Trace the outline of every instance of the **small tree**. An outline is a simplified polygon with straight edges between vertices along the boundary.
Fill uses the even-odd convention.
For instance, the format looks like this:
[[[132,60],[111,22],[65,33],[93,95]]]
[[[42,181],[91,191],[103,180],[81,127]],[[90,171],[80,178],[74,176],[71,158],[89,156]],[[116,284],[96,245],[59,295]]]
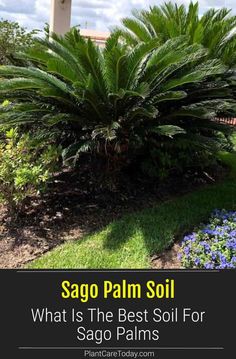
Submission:
[[[32,45],[34,36],[37,32],[37,29],[30,32],[27,31],[26,28],[20,26],[17,22],[13,22],[6,20],[1,19],[0,24],[0,65],[7,65],[11,64],[15,65],[20,63],[15,57],[15,53],[23,48],[26,48]]]

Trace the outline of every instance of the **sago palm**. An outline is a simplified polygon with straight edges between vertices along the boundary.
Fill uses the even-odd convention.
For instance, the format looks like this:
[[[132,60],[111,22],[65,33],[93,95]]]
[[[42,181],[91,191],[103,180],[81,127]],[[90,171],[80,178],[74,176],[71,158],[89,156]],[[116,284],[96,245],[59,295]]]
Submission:
[[[73,141],[64,152],[64,157],[77,159],[80,152],[93,151],[101,154],[107,158],[126,160],[149,146],[158,146],[170,138],[171,144],[175,143],[174,139],[208,150],[217,143],[219,131],[224,131],[226,127],[218,125],[211,119],[219,113],[232,110],[233,104],[228,86],[221,78],[227,70],[220,61],[213,59],[207,60],[208,51],[198,44],[189,45],[187,37],[177,37],[160,46],[158,39],[154,38],[130,48],[120,42],[116,33],[108,39],[105,49],[101,50],[92,41],[83,39],[75,29],[63,37],[54,34],[50,40],[39,38],[35,47],[20,56],[28,62],[28,67],[0,66],[0,98],[9,100],[9,104],[0,108],[0,124],[5,125],[40,125],[58,126],[73,135]]]
[[[236,63],[236,16],[232,15],[230,10],[224,8],[220,9],[210,9],[202,16],[200,15],[198,2],[189,4],[188,8],[183,5],[178,5],[172,2],[167,2],[160,6],[152,6],[149,10],[133,11],[133,18],[123,18],[123,26],[115,30],[125,42],[132,46],[136,45],[140,42],[150,41],[150,39],[157,38],[161,45],[169,39],[177,37],[181,35],[188,35],[190,44],[196,43],[201,44],[209,49],[209,56],[213,58],[221,58],[224,63],[231,65]]]

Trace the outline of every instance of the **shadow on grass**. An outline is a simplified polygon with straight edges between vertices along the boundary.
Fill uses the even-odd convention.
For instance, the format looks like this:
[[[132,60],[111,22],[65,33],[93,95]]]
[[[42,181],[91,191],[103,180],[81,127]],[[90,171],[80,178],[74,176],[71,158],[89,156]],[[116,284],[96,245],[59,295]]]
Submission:
[[[121,219],[110,224],[104,229],[75,242],[68,243],[58,248],[32,264],[33,268],[124,268],[150,268],[150,255],[162,252],[166,249],[176,240],[180,239],[185,233],[190,231],[199,224],[206,221],[213,210],[217,208],[222,209],[236,209],[236,172],[236,156],[229,154],[228,156],[224,155],[224,162],[228,161],[232,168],[232,172],[229,178],[215,185],[212,185],[163,203],[153,208],[125,216]]]
[[[136,238],[138,243],[141,237],[149,254],[151,255],[167,248],[176,240],[180,239],[186,232],[191,230],[195,226],[203,221],[207,221],[207,218],[214,209],[219,208],[232,209],[236,207],[236,182],[229,180],[227,182],[202,189],[187,195],[165,203],[155,208],[144,210],[143,212],[124,217],[122,220],[113,223],[109,225],[109,230],[103,241],[103,248],[112,251],[116,251],[122,248],[128,242]]]

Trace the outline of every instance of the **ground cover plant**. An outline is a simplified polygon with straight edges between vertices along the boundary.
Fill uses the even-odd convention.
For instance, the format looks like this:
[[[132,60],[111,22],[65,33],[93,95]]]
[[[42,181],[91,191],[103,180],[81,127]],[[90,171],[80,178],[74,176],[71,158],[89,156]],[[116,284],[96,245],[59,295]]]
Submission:
[[[214,210],[208,224],[203,226],[192,233],[184,237],[180,255],[182,265],[186,268],[221,269],[229,269],[236,268],[236,211]]]

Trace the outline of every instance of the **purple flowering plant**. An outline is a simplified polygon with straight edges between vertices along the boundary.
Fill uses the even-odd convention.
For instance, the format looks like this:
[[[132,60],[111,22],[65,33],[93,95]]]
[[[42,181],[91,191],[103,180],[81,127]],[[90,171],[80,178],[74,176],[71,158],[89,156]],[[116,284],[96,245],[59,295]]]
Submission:
[[[208,225],[203,225],[197,230],[190,234],[185,236],[181,245],[181,249],[179,257],[184,268],[214,269],[231,269],[236,268],[236,211],[216,210],[212,213]]]

